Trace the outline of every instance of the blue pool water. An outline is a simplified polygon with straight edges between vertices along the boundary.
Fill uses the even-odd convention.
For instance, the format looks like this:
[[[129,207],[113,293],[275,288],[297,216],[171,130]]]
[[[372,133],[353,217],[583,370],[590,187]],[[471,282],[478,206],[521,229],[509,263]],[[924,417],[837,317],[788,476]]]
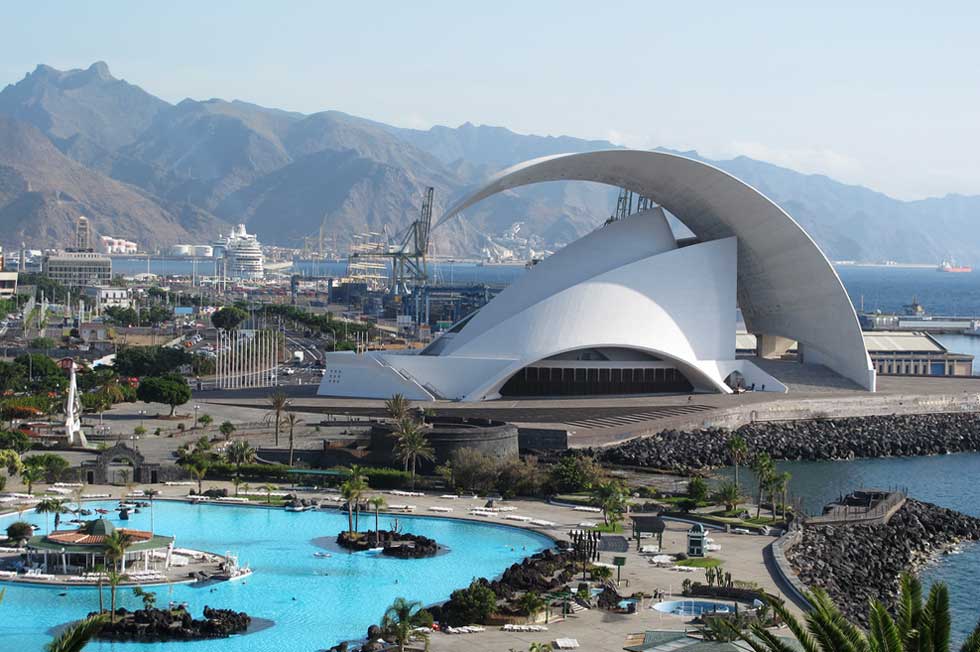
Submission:
[[[683,616],[698,616],[704,613],[727,613],[731,612],[735,609],[729,604],[716,602],[696,600],[682,600],[678,601],[659,602],[651,607],[654,609],[666,613]]]
[[[536,533],[509,527],[425,517],[397,517],[404,531],[430,536],[450,549],[447,553],[423,560],[401,560],[368,553],[351,554],[335,549],[330,559],[316,559],[312,553],[322,549],[311,542],[325,536],[332,541],[346,526],[346,514],[335,511],[290,513],[275,509],[189,504],[157,500],[152,510],[156,532],[176,536],[176,547],[235,553],[256,572],[245,581],[220,583],[204,588],[182,585],[155,587],[158,606],[172,601],[187,602],[193,615],[199,618],[205,605],[242,611],[276,623],[271,628],[239,638],[174,644],[91,643],[85,652],[171,652],[176,649],[188,652],[310,652],[332,646],[342,640],[363,638],[369,625],[379,621],[386,607],[399,595],[428,604],[445,600],[454,589],[467,585],[475,577],[494,578],[510,565],[551,545],[550,539]],[[37,651],[50,639],[49,629],[79,618],[98,608],[97,588],[43,588],[4,583],[7,594],[0,608],[0,650]],[[131,516],[128,527],[149,529],[149,509]],[[141,605],[129,589],[119,589],[120,604],[132,610]],[[29,513],[23,519],[45,527],[45,516]],[[374,515],[362,516],[361,529],[374,528]],[[2,529],[18,517],[14,515],[0,518]],[[381,528],[389,526],[395,517],[381,517]]]

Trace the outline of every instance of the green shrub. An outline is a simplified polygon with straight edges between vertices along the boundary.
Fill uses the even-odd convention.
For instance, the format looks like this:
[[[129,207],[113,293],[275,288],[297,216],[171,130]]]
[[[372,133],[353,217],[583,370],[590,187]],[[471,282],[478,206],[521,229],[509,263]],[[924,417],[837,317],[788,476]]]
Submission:
[[[552,488],[555,492],[572,493],[590,489],[602,477],[602,468],[590,457],[573,453],[569,453],[562,456],[556,464],[551,467],[549,480]]]
[[[263,464],[254,463],[241,465],[241,478],[246,482],[258,480],[271,480],[284,481],[290,479],[289,466],[280,464]],[[230,479],[235,477],[237,466],[226,462],[215,462],[209,465],[208,477],[219,479]]]
[[[452,593],[446,606],[445,618],[450,626],[461,626],[476,623],[484,623],[495,613],[497,597],[491,588],[484,582],[474,579],[467,588],[457,590]]]
[[[13,523],[6,528],[7,537],[11,540],[16,541],[20,541],[30,539],[33,535],[33,529],[30,523],[23,521],[18,521]]]
[[[19,431],[0,431],[0,449],[12,449],[19,453],[24,453],[31,449],[31,440],[27,435]]]

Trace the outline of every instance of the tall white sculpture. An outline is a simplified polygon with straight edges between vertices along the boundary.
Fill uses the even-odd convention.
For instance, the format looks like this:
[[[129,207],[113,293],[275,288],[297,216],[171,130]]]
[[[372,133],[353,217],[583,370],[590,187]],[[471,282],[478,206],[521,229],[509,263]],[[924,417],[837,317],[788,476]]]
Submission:
[[[87,440],[82,429],[80,416],[82,410],[76,380],[76,366],[73,362],[69,369],[69,386],[64,407],[65,421],[64,427],[67,441],[70,446],[76,446],[87,447]]]

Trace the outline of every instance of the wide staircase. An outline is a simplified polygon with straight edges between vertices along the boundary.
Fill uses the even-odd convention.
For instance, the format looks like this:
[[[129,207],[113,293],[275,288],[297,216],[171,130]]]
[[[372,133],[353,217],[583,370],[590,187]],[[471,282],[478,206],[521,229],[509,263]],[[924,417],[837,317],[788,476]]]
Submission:
[[[809,364],[801,364],[794,360],[771,359],[752,357],[751,362],[787,386],[789,392],[821,393],[847,391],[864,391],[861,387],[853,381],[840,375],[823,365]]]

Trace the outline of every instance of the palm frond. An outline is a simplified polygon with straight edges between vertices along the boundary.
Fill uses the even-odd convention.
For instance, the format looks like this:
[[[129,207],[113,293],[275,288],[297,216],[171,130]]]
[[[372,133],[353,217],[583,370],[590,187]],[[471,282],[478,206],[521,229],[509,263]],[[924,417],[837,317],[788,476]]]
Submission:
[[[45,652],[80,652],[85,646],[100,630],[106,621],[106,615],[95,615],[74,624],[65,629],[58,637],[45,646]]]
[[[868,643],[872,652],[904,652],[903,638],[899,627],[881,602],[876,600],[871,603],[869,614],[870,635]]]
[[[980,652],[980,623],[978,623],[976,627],[963,643],[960,649],[960,652]]]
[[[948,587],[943,583],[932,584],[927,602],[926,611],[930,614],[931,644],[932,652],[949,652],[949,646],[951,631],[951,622]]]

